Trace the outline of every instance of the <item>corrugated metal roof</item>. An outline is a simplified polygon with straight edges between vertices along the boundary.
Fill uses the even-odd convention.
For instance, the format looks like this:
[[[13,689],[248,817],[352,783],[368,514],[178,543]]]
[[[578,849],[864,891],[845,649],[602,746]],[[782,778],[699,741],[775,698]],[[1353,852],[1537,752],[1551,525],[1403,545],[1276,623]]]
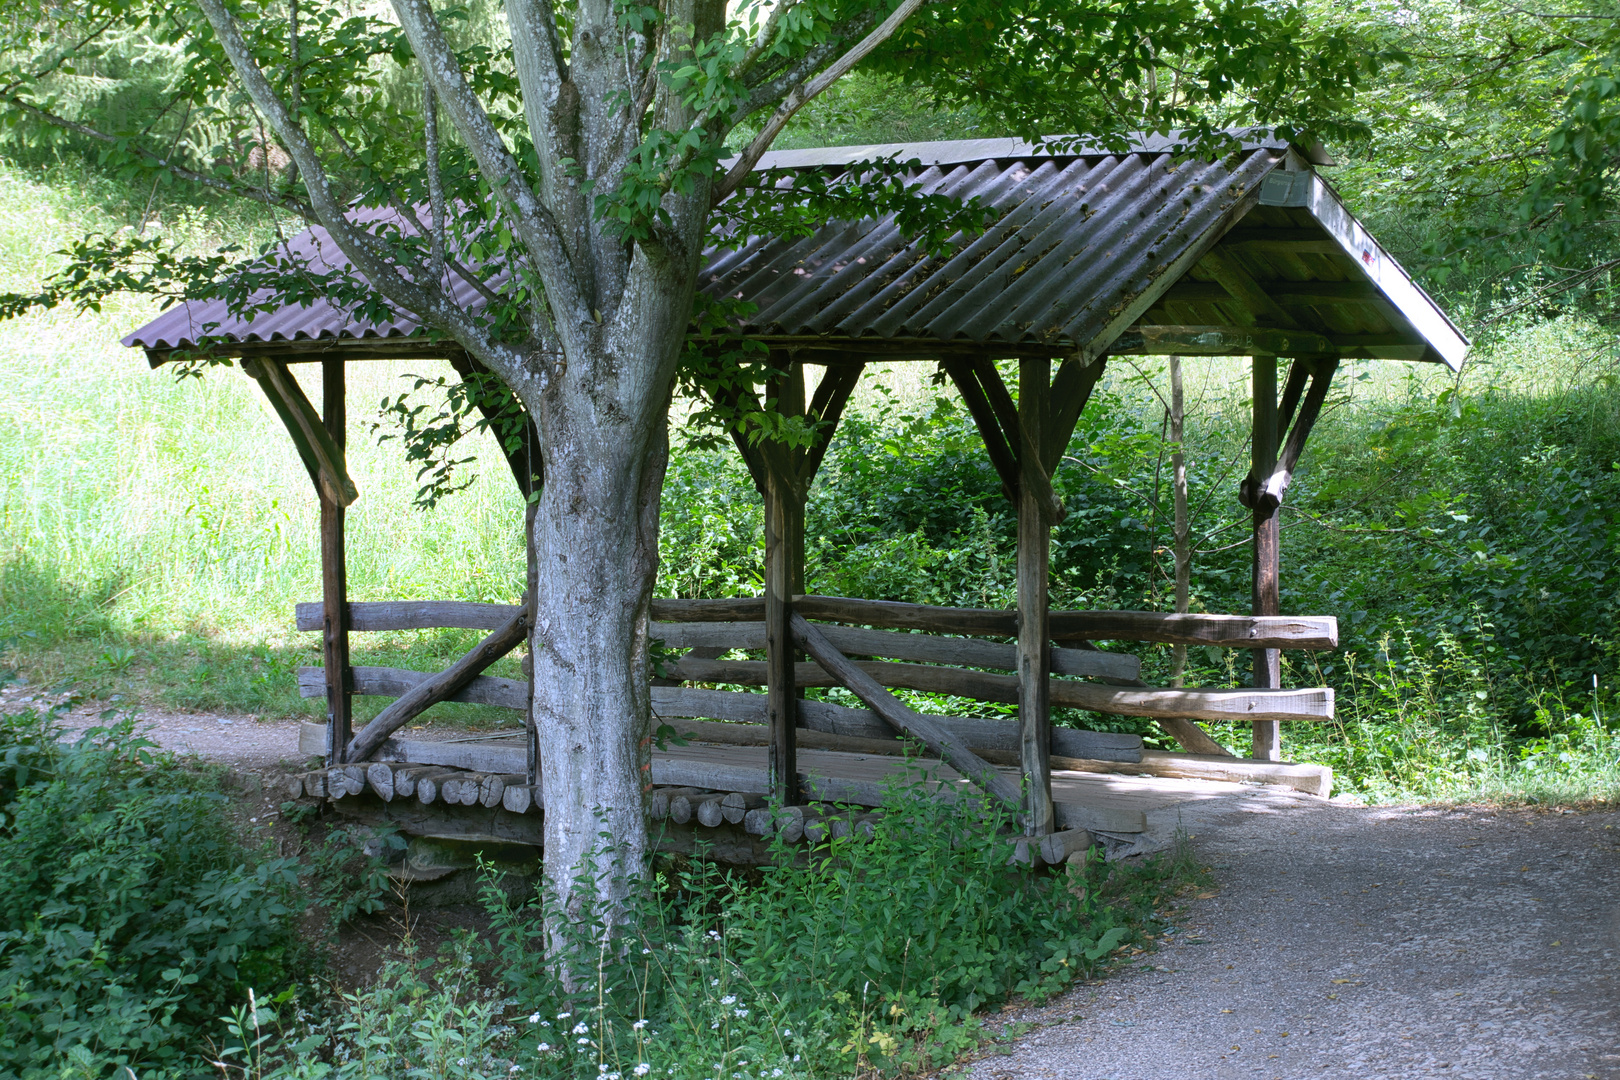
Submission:
[[[1234,163],[1174,162],[1168,155],[1151,153],[1067,158],[993,159],[925,167],[913,178],[921,190],[979,199],[1003,212],[988,231],[943,258],[928,258],[887,219],[832,225],[803,240],[756,239],[737,251],[717,253],[702,271],[701,286],[713,294],[737,297],[760,305],[743,329],[766,338],[921,339],[1002,345],[1035,344],[1055,348],[1076,348],[1091,342],[1123,305],[1148,290],[1178,256],[1219,224],[1281,159],[1282,150],[1256,149]]]
[[[734,297],[758,305],[742,331],[787,345],[886,350],[906,344],[955,343],[968,348],[1101,352],[1158,300],[1173,281],[1186,277],[1214,241],[1260,202],[1260,187],[1289,155],[1285,143],[1252,141],[1220,162],[1173,159],[1169,139],[1143,140],[1133,152],[1115,155],[1092,147],[1056,156],[1020,141],[1000,139],[772,152],[761,168],[836,169],[881,157],[920,161],[908,179],[922,190],[978,199],[1002,212],[989,230],[935,259],[902,237],[891,218],[832,223],[807,238],[754,238],[739,249],[708,251],[699,286],[712,295]],[[222,301],[178,306],[123,340],[156,352],[193,346],[203,333],[243,344],[410,336],[420,325],[404,314],[382,323],[365,323],[322,300],[307,307],[287,307],[246,320],[231,316]],[[316,227],[292,241],[293,254],[324,270],[345,265],[325,230]],[[1353,326],[1359,334],[1411,335],[1416,322],[1386,302]],[[1341,261],[1321,271],[1329,281],[1360,274],[1347,249]],[[458,278],[457,300],[470,310],[481,308],[483,298]],[[1212,309],[1222,322],[1254,325],[1255,317],[1228,307]],[[1302,325],[1318,334],[1344,333],[1330,322],[1306,320]],[[1432,326],[1445,317],[1418,291]],[[1298,277],[1291,263],[1280,276]]]

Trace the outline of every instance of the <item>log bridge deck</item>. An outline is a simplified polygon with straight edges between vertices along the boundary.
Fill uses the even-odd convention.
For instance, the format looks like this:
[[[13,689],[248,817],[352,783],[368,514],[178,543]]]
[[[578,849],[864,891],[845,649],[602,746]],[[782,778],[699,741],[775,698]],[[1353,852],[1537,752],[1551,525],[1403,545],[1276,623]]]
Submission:
[[[676,734],[651,752],[648,808],[661,849],[691,852],[699,846],[721,861],[755,865],[765,860],[773,831],[794,842],[868,829],[895,784],[924,783],[940,798],[972,793],[1020,809],[1028,779],[1021,766],[1025,723],[923,715],[905,706],[889,686],[1002,702],[1019,702],[1019,677],[980,669],[1017,670],[1015,645],[974,639],[1015,633],[1011,612],[796,596],[790,626],[795,642],[815,659],[789,667],[794,687],[843,686],[868,708],[794,698],[792,782],[782,782],[769,694],[711,688],[717,685],[771,685],[770,663],[721,656],[767,648],[760,600],[657,601],[652,636],[686,652],[652,687],[655,722]],[[330,724],[305,724],[299,749],[330,764],[292,779],[289,795],[330,799],[339,811],[365,820],[388,821],[410,834],[542,846],[544,800],[534,742],[526,730],[448,740],[405,739],[392,733],[438,700],[457,700],[527,713],[528,682],[477,674],[522,639],[522,608],[472,604],[350,604],[348,627],[356,631],[458,626],[492,631],[469,656],[440,674],[361,666],[350,668],[349,692],[397,699],[349,742],[347,760],[333,747]],[[1175,831],[1236,809],[1264,809],[1330,793],[1331,771],[1318,766],[1146,750],[1139,736],[1053,726],[1047,721],[1051,828],[1013,840],[1012,858],[1055,863],[1097,842],[1116,855],[1161,847]],[[1051,703],[1107,713],[1166,718],[1312,720],[1332,717],[1331,690],[1153,688],[1140,683],[1138,659],[1123,653],[1051,645],[1048,690]],[[1337,633],[1333,620],[1113,612],[1052,612],[1052,626],[1070,645],[1101,636],[1246,647],[1329,647]],[[299,671],[300,691],[310,698],[326,694],[330,684],[322,668]],[[322,628],[323,606],[299,605],[299,628]],[[784,787],[797,795],[783,810],[766,806]]]
[[[728,863],[757,866],[767,860],[771,829],[781,827],[785,839],[813,841],[868,828],[890,784],[921,781],[936,789],[967,789],[968,781],[940,761],[908,761],[891,755],[830,750],[800,751],[800,780],[809,802],[778,816],[765,806],[767,747],[700,742],[701,731],[686,745],[652,751],[649,816],[661,850],[690,853],[701,843],[713,857]],[[1196,831],[1233,812],[1269,812],[1320,798],[1332,776],[1326,768],[1145,751],[1138,762],[1055,759],[1051,786],[1059,831],[1029,840],[1028,855],[1052,864],[1098,842],[1112,856],[1138,854],[1164,847],[1178,827]],[[522,739],[498,737],[442,740],[389,739],[369,764],[321,768],[290,779],[289,795],[329,799],[337,812],[373,823],[387,821],[409,834],[440,838],[543,846],[543,793],[527,780]],[[326,747],[324,724],[304,724],[299,751],[318,756]],[[1018,769],[1001,766],[997,770],[1016,783]]]

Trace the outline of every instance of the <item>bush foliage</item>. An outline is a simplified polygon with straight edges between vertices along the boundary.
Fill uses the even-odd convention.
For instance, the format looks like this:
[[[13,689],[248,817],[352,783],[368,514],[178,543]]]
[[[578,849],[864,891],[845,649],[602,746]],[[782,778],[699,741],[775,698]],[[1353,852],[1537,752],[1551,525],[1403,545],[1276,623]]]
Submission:
[[[293,859],[255,858],[241,846],[223,814],[222,800],[199,775],[154,752],[126,720],[90,732],[69,746],[50,716],[32,712],[0,717],[0,1073],[26,1078],[58,1077],[63,1061],[95,1062],[100,1076],[111,1065],[133,1067],[144,1077],[191,1075],[200,1068],[204,1034],[214,1029],[217,1017],[252,988],[286,986],[303,959],[295,924],[303,906]]]

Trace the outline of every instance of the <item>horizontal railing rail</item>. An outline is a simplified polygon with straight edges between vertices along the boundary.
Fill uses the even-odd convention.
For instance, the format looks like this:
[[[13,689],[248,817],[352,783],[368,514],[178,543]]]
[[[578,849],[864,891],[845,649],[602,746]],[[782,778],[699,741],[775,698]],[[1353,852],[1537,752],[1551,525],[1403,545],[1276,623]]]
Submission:
[[[1087,611],[1057,610],[1050,613],[1051,637],[1057,641],[1113,640],[1255,649],[1330,650],[1338,646],[1338,621],[1332,616],[1257,616],[1126,611]],[[884,630],[907,630],[946,635],[1012,637],[1016,635],[1016,610],[961,608],[812,595],[794,597],[793,609],[811,621],[850,624]],[[497,629],[518,611],[518,606],[451,601],[350,602],[350,629],[359,632],[435,628]],[[758,597],[717,599],[654,599],[651,613],[656,623],[754,623],[764,619],[764,600]],[[321,603],[300,603],[295,610],[298,630],[321,630],[323,609]]]

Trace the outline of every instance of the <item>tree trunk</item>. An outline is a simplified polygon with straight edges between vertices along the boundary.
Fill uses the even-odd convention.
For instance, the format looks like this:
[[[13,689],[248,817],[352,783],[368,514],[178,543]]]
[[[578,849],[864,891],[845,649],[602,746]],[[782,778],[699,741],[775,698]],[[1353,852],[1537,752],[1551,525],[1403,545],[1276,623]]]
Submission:
[[[626,282],[623,302],[634,316],[581,332],[589,347],[573,350],[551,379],[522,380],[520,392],[540,431],[545,475],[533,522],[535,623],[531,643],[534,676],[532,716],[540,750],[540,780],[545,799],[544,877],[557,917],[546,927],[553,951],[565,946],[566,927],[601,925],[608,933],[625,917],[624,901],[637,887],[649,851],[644,802],[650,768],[651,720],[648,645],[649,612],[658,564],[659,503],[668,459],[667,417],[673,376],[689,320],[696,275],[689,267],[655,266],[637,257]]]
[[[535,514],[536,620],[531,643],[534,674],[532,719],[538,734],[541,785],[545,795],[544,857],[547,888],[568,923],[592,914],[611,923],[642,870],[648,847],[643,801],[650,756],[650,707],[647,630],[658,555],[658,505],[667,459],[667,432],[660,421],[655,432],[637,433],[620,424],[596,431],[581,425],[560,438],[554,419],[548,429],[547,475]]]

